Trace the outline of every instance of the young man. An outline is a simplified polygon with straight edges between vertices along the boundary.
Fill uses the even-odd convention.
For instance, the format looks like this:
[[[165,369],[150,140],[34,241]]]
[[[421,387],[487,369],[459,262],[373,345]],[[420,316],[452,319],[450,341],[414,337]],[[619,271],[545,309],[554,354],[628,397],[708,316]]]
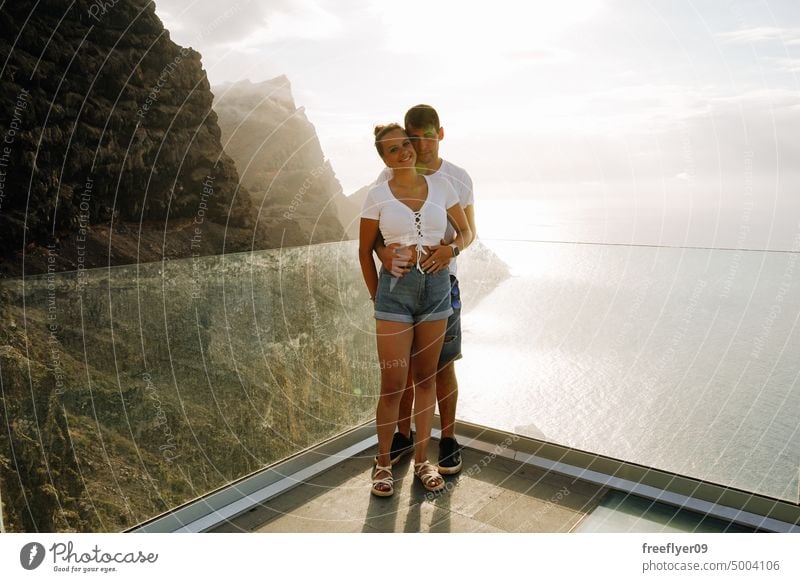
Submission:
[[[425,257],[420,266],[427,272],[435,272],[445,268],[450,270],[453,314],[448,321],[436,379],[436,389],[441,425],[441,434],[438,469],[442,475],[459,473],[462,465],[460,447],[455,438],[455,423],[458,388],[454,362],[461,357],[461,332],[460,317],[461,307],[457,275],[456,256],[463,250],[453,246],[440,247],[436,252]],[[439,157],[439,144],[444,138],[444,130],[441,126],[437,112],[431,106],[421,104],[413,107],[407,112],[404,120],[406,132],[411,139],[417,153],[417,169],[420,174],[441,176],[448,180],[458,194],[460,203],[465,212],[474,240],[475,232],[473,182],[465,170]],[[393,438],[391,452],[391,463],[395,463],[405,454],[413,450],[413,435],[411,431],[411,411],[414,399],[413,384],[410,375],[400,406],[398,429]],[[375,249],[384,267],[396,276],[402,276],[411,268],[417,265],[409,250],[398,245],[385,246],[380,236]],[[450,226],[441,244],[448,245],[452,240],[455,230]]]

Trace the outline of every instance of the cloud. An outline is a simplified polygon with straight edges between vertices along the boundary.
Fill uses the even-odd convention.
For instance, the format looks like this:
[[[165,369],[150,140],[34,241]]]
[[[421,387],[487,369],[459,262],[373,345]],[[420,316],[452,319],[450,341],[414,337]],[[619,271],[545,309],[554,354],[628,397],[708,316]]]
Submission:
[[[158,0],[157,13],[178,43],[190,45],[200,45],[204,48],[223,46],[229,49],[245,49],[291,40],[316,40],[341,36],[343,29],[339,16],[324,7],[324,0],[272,0],[265,2],[258,0],[236,0],[223,5],[214,0],[197,0],[187,4],[186,0]]]
[[[752,28],[715,34],[716,37],[724,43],[733,44],[750,44],[758,42],[775,41],[779,41],[786,44],[800,44],[800,28],[760,27]]]
[[[321,4],[312,0],[297,0],[281,8],[274,10],[268,15],[265,27],[255,32],[248,38],[243,40],[243,44],[260,44],[282,42],[288,40],[319,40],[337,38],[342,35],[344,28],[339,16],[332,12],[323,8]]]
[[[540,48],[527,50],[511,51],[505,55],[512,60],[523,62],[538,64],[560,64],[573,62],[577,59],[575,53],[567,50],[554,47]]]
[[[188,3],[184,0],[159,0],[156,5],[156,12],[175,41],[185,45],[191,45],[204,47],[219,44],[242,37],[265,25],[267,16],[277,3],[272,1],[269,7],[257,0],[234,0],[222,6],[217,2],[206,0],[198,0]]]
[[[730,109],[738,109],[742,106],[756,110],[785,109],[800,103],[800,96],[797,92],[790,89],[774,88],[761,88],[747,91],[734,95],[722,95],[716,96],[710,95],[709,99],[715,103],[729,106]]]
[[[788,73],[800,73],[800,59],[791,59],[788,58],[784,59],[776,59],[777,70]]]
[[[400,54],[417,54],[433,58],[438,54],[447,53],[472,57],[505,56],[509,54],[553,53],[553,45],[567,28],[588,21],[599,11],[603,4],[600,0],[581,0],[562,5],[555,3],[538,3],[522,4],[505,0],[496,0],[489,5],[484,2],[447,0],[409,0],[401,3],[379,3],[371,9],[385,24],[385,47],[387,51]]]

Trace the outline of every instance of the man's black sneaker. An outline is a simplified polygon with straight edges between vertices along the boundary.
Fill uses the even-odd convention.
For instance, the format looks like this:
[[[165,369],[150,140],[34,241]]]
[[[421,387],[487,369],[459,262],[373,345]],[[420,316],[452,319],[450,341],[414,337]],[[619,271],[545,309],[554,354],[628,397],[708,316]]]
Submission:
[[[440,474],[445,475],[452,475],[457,473],[462,469],[461,448],[457,441],[453,438],[445,437],[440,440],[439,447],[438,469]]]
[[[410,430],[410,437],[405,437],[401,432],[396,432],[393,436],[390,452],[390,459],[391,465],[394,465],[406,454],[413,451],[414,447],[414,432]]]
[[[394,465],[406,454],[414,450],[414,431],[410,431],[410,437],[405,437],[401,432],[396,432],[393,436],[390,451],[390,464]],[[377,455],[373,461],[377,465]]]

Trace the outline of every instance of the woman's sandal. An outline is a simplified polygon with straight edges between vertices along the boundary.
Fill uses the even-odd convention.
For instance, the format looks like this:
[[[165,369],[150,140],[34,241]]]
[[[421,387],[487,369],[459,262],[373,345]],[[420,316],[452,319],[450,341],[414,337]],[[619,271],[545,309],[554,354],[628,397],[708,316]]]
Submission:
[[[420,480],[425,489],[432,492],[438,492],[445,488],[446,484],[442,476],[434,465],[427,460],[414,465],[414,473]],[[438,480],[438,484],[433,484],[437,482]]]
[[[393,479],[391,466],[382,466],[376,465],[372,474],[372,485],[371,494],[381,497],[387,497],[393,495]],[[382,472],[387,476],[378,479],[378,474]],[[381,486],[385,486],[387,488],[381,488]]]

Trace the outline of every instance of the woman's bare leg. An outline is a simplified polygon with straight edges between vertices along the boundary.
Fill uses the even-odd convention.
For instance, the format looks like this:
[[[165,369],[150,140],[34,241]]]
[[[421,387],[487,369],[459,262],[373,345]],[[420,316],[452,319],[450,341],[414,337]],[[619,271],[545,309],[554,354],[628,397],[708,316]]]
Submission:
[[[411,427],[411,419],[414,400],[414,394],[413,371],[409,370],[407,378],[406,388],[402,397],[399,408],[399,417],[397,430],[406,437],[410,437]]]
[[[377,320],[376,324],[378,355],[381,368],[381,390],[376,412],[376,418],[378,441],[378,464],[382,466],[390,466],[390,450],[392,438],[398,419],[398,409],[407,381],[414,330],[411,324],[381,320]]]
[[[434,412],[436,404],[436,393],[435,380],[447,319],[422,322],[415,324],[414,330],[411,363],[415,389],[414,418],[416,430],[415,451],[415,463],[419,463],[427,459],[427,449],[431,431]]]

